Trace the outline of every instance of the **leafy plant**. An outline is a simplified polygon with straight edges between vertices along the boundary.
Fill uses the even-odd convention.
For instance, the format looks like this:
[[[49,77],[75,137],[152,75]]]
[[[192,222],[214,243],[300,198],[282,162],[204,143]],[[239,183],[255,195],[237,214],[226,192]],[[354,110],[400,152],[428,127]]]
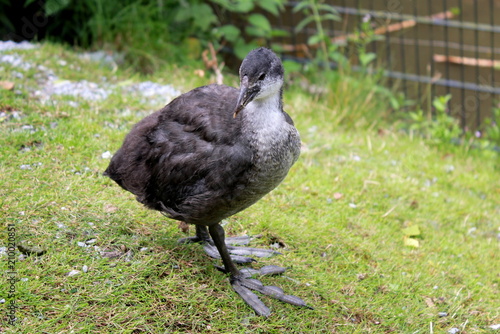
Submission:
[[[366,16],[362,21],[360,25],[360,28],[356,29],[354,33],[348,36],[348,41],[356,46],[356,52],[358,59],[360,65],[362,69],[366,70],[371,63],[376,59],[376,54],[372,52],[368,52],[367,45],[375,41],[384,38],[380,36],[375,34],[370,22],[370,17]]]
[[[244,1],[222,0],[203,1],[199,0],[119,0],[115,1],[95,0],[82,1],[70,0],[50,0],[39,2],[32,0],[24,0],[25,9],[28,5],[37,7],[38,12],[45,16],[43,32],[50,40],[61,41],[86,48],[102,49],[123,52],[128,63],[143,72],[154,72],[162,62],[184,60],[187,49],[194,59],[200,56],[201,50],[211,43],[218,48],[230,44],[238,57],[243,58],[250,49],[269,43],[271,37],[286,35],[285,31],[272,28],[266,15],[278,15],[283,8],[284,0],[248,0]],[[2,35],[15,29],[6,15],[0,14],[0,20],[6,28],[0,29]],[[0,0],[0,9],[10,7],[9,1]],[[236,18],[235,23],[226,24],[229,17]],[[39,30],[33,38],[43,38]]]
[[[304,0],[297,3],[294,8],[294,12],[302,12],[305,16],[295,29],[297,33],[301,31],[312,24],[315,32],[307,39],[307,44],[318,49],[316,55],[316,62],[326,67],[330,67],[330,62],[334,62],[340,69],[347,69],[350,65],[348,57],[346,57],[344,48],[345,44],[354,45],[356,51],[354,54],[362,70],[366,70],[371,63],[376,59],[376,54],[367,50],[367,45],[381,37],[375,34],[370,22],[369,16],[363,19],[358,29],[353,33],[345,36],[344,43],[334,42],[327,32],[324,28],[325,24],[332,21],[340,21],[340,17],[335,7],[320,0]]]
[[[500,147],[500,126],[498,122],[500,122],[500,108],[497,107],[492,110],[492,117],[485,120],[485,125],[484,132],[486,140],[487,140],[493,145]]]
[[[459,137],[462,131],[458,122],[457,119],[448,114],[448,103],[451,98],[450,94],[449,95],[435,97],[432,103],[435,113],[434,118],[430,112],[426,114],[420,109],[414,112],[410,112],[409,115],[411,121],[410,130],[421,134],[428,139],[436,143],[448,143]]]
[[[307,40],[307,45],[317,45],[319,46],[316,58],[323,66],[329,66],[330,59],[342,65],[346,65],[346,58],[339,51],[338,46],[333,43],[323,27],[323,23],[330,21],[339,21],[340,18],[335,8],[331,5],[323,3],[321,0],[303,0],[296,4],[293,10],[295,12],[301,12],[306,16],[298,24],[295,29],[296,32],[300,32],[310,24],[314,24],[315,32]]]
[[[277,16],[284,7],[284,0],[278,0],[266,1],[260,0],[242,1],[214,0],[213,2],[220,6],[223,15],[230,13],[237,14],[243,24],[239,26],[235,24],[227,24],[216,26],[212,31],[212,37],[211,41],[217,45],[220,46],[227,42],[230,43],[237,57],[243,59],[249,51],[263,44],[268,44],[272,37],[286,36],[289,33],[280,29],[273,28],[267,17],[259,13],[251,13],[257,7],[272,15]],[[220,18],[219,23],[224,22],[224,18]]]

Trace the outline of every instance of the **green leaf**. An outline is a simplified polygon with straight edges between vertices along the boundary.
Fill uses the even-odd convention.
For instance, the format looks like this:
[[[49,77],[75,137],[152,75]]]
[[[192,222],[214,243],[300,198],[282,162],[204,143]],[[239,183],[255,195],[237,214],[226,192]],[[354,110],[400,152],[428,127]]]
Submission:
[[[257,27],[267,32],[271,32],[271,26],[268,20],[264,15],[260,14],[251,14],[248,19],[249,23],[256,27]]]
[[[241,0],[237,1],[229,0],[211,0],[211,3],[212,2],[219,5],[223,8],[231,12],[246,13],[247,13],[254,9],[254,0]]]
[[[291,34],[287,31],[282,29],[272,29],[271,32],[271,37],[287,37]]]
[[[309,37],[307,43],[309,45],[314,45],[320,43],[323,39],[323,37],[319,35],[313,35]]]
[[[359,59],[362,66],[365,67],[374,60],[376,59],[376,54],[374,53],[365,53],[359,55]]]
[[[437,111],[439,111],[443,112],[447,110],[447,105],[449,101],[451,98],[451,94],[450,94],[443,96],[439,96],[434,99],[432,104]]]
[[[404,240],[404,245],[407,246],[418,248],[420,245],[419,240],[408,237],[405,237]]]
[[[413,225],[403,229],[402,232],[407,236],[417,236],[421,234],[421,233],[420,229],[418,225]]]
[[[304,1],[304,0],[299,2],[294,6],[293,11],[295,13],[296,13],[300,11],[310,7],[310,5],[308,1]]]
[[[302,65],[299,63],[289,60],[284,60],[283,63],[284,68],[286,73],[299,72],[302,70]]]
[[[247,34],[254,37],[261,37],[265,38],[268,37],[269,34],[265,31],[261,29],[258,27],[253,26],[249,26],[245,28],[246,35]]]
[[[320,16],[321,20],[321,21],[325,21],[329,20],[334,21],[339,21],[339,17],[333,14],[324,14]]]
[[[314,21],[314,17],[312,16],[307,16],[309,17],[305,17],[302,21],[298,23],[294,30],[297,32],[301,31],[302,29],[310,23]]]
[[[334,15],[338,17],[340,19],[339,15],[338,14],[338,10],[337,12],[336,8],[331,5],[327,4],[317,4],[318,10],[323,11],[329,12]]]
[[[260,46],[255,43],[256,42],[245,43],[243,39],[240,38],[235,44],[234,46],[234,50],[237,57],[241,59],[244,59],[249,52],[254,49]]]
[[[55,14],[67,7],[71,1],[72,0],[47,0],[44,7],[45,11],[45,15],[48,16]]]
[[[240,30],[236,27],[233,25],[224,25],[224,26],[217,28],[217,32],[220,33],[221,37],[223,37],[227,40],[231,42],[235,42],[238,38],[240,35]]]
[[[217,21],[217,18],[209,5],[202,3],[203,4],[196,5],[192,7],[192,14],[194,25],[202,30],[208,30],[213,23],[214,25]]]
[[[241,1],[232,2],[231,0],[232,5],[230,9],[237,12],[243,13],[247,13],[254,9],[254,1],[250,0],[239,0]]]
[[[259,0],[261,1],[256,1],[258,2],[258,6],[270,13],[276,16],[278,16],[280,11],[284,8],[283,3],[283,1],[279,0],[271,0],[273,1],[267,0]]]

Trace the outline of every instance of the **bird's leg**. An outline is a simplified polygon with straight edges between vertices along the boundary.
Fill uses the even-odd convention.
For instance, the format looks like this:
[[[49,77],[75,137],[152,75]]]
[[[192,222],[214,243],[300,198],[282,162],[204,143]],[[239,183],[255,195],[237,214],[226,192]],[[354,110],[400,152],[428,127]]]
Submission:
[[[309,307],[303,300],[295,296],[289,295],[285,295],[281,288],[274,286],[264,286],[259,280],[248,278],[248,276],[239,271],[232,259],[225,242],[225,235],[223,228],[218,224],[209,226],[209,232],[211,236],[223,262],[225,271],[230,274],[230,281],[233,288],[243,299],[248,305],[252,307],[257,314],[263,316],[270,316],[270,309],[260,300],[256,294],[250,290],[253,290],[280,300],[293,305]]]
[[[255,260],[249,256],[253,256],[261,258],[281,254],[281,253],[272,250],[246,247],[241,247],[231,246],[234,244],[247,244],[251,237],[236,237],[234,238],[229,238],[225,239],[229,253],[230,253],[233,261],[241,264],[255,262]],[[221,257],[218,251],[210,237],[206,226],[200,225],[196,225],[196,236],[179,239],[178,243],[193,243],[198,242],[203,243],[205,252],[212,258],[220,259]]]
[[[182,238],[177,241],[180,243],[196,243],[201,242],[205,243],[207,242],[211,242],[210,236],[208,232],[207,227],[202,225],[195,225],[196,231],[196,235],[192,237]]]

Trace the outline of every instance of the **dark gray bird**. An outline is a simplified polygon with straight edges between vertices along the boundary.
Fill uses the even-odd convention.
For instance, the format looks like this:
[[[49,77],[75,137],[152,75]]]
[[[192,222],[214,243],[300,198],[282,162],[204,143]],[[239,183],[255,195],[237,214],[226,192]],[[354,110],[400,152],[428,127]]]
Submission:
[[[221,221],[253,204],[277,186],[285,177],[300,154],[300,137],[289,115],[283,111],[282,94],[284,68],[279,58],[270,49],[260,48],[250,52],[240,66],[240,89],[221,85],[210,85],[197,88],[176,98],[168,105],[138,122],[126,137],[122,146],[113,157],[104,175],[108,176],[125,189],[136,195],[137,200],[152,209],[160,211],[167,216],[196,226],[196,236],[186,240],[193,242],[204,242],[208,254],[222,259],[225,272],[229,273],[232,287],[259,315],[269,316],[270,311],[251,290],[257,291],[294,305],[307,306],[300,298],[284,294],[280,287],[264,286],[259,280],[249,278],[255,271],[238,269],[235,264],[255,261],[246,255],[269,256],[276,252],[251,248],[227,246]],[[283,268],[268,265],[257,272],[261,274],[284,272]]]

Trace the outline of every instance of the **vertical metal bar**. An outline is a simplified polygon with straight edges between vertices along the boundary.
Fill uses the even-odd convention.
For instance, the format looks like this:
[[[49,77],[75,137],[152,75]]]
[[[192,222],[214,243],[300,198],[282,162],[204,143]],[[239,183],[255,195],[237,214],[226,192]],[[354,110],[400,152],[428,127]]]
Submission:
[[[337,37],[335,35],[335,24],[334,20],[329,20],[329,23],[331,34],[327,34],[330,39]]]
[[[465,130],[466,122],[466,106],[465,102],[466,98],[465,90],[462,86],[461,91],[461,101],[460,116],[460,120],[461,128]],[[464,58],[464,39],[463,35],[464,29],[462,25],[459,30],[460,57]],[[465,82],[465,65],[460,66],[460,78],[461,82]],[[463,15],[463,1],[459,0],[460,16],[459,18],[460,22],[464,22]]]
[[[435,70],[435,66],[433,58],[434,52],[434,43],[435,39],[434,28],[434,24],[430,24],[429,27],[430,33],[431,39],[430,37],[429,60],[429,66],[430,72],[429,74],[431,78],[434,76]],[[429,110],[431,110],[432,102],[433,98],[435,94],[435,87],[433,84],[429,84],[429,96],[427,96],[428,100],[428,104]],[[428,16],[432,15],[433,12],[432,7],[433,0],[428,0]]]
[[[403,36],[404,32],[402,31],[400,32],[399,33],[399,40],[401,63],[401,72],[406,75],[406,64],[405,47],[404,38]],[[407,83],[405,79],[402,83],[403,87],[403,92],[406,97],[408,96],[407,91]]]
[[[479,127],[481,122],[481,103],[478,92],[475,92],[476,100],[477,104],[476,105],[476,127],[480,128]],[[475,28],[475,57],[477,61],[479,58],[479,30]],[[474,20],[476,24],[479,23],[478,12],[478,1],[473,1],[474,7]],[[476,65],[476,83],[479,84],[480,82],[480,69],[478,65]]]
[[[420,76],[421,75],[420,66],[420,59],[418,42],[416,41],[414,44],[415,56],[415,66],[416,74]],[[421,90],[421,84],[417,82],[417,98],[420,104],[422,99]],[[413,1],[413,15],[415,19],[416,21],[418,17],[418,15],[417,6],[416,1]],[[417,40],[420,38],[419,29],[419,25],[418,23],[415,27],[415,39]]]
[[[378,43],[374,42],[370,44],[372,44],[372,52],[376,54],[377,54],[377,44]],[[373,12],[374,10],[374,1],[372,1],[374,0],[370,1],[370,11]],[[371,21],[371,18],[370,19]]]
[[[294,27],[295,29],[296,24],[295,23],[295,15],[296,15],[293,10],[293,6],[288,4],[285,4],[285,6],[288,6],[290,10],[287,11],[289,19],[290,19],[290,28],[289,26],[290,34],[290,38],[291,44],[295,47],[294,49],[293,56],[295,57],[299,57],[299,52],[297,46],[297,37]]]
[[[388,30],[388,28],[385,33],[386,57],[386,64],[391,72],[393,69],[391,59],[391,53],[390,38],[390,34]],[[389,87],[392,87],[393,85],[393,79],[389,77],[388,82]],[[386,20],[385,23],[387,25],[390,23]]]
[[[343,13],[345,14],[339,14],[339,15],[341,19],[340,26],[340,30],[343,35],[347,35],[347,31],[344,31],[345,26],[346,28],[347,14]],[[347,57],[348,57],[348,54],[346,53],[348,49],[348,44],[346,40],[346,44],[338,49],[338,52],[342,52],[343,55]],[[346,6],[346,0],[342,0],[342,7],[345,8]]]
[[[449,55],[449,43],[448,36],[449,38],[448,32],[448,28],[446,24],[444,27],[444,36],[445,50],[445,54],[447,58]],[[446,79],[450,79],[449,72],[450,71],[449,67],[449,63],[444,63],[445,69],[445,75]],[[442,6],[443,12],[447,11],[448,7],[447,4],[447,0],[442,0]],[[447,94],[450,94],[450,87],[447,86]]]
[[[495,53],[495,36],[493,32],[490,32],[490,45],[491,49],[490,54],[492,64],[495,59],[494,55]],[[495,25],[494,14],[494,0],[490,0],[490,25],[493,26]],[[496,88],[495,75],[495,70],[494,68],[491,72],[490,83],[491,86]],[[495,95],[494,97],[492,93],[491,103],[491,107],[493,110],[496,106],[495,105]],[[492,120],[495,122],[499,122],[500,120],[494,118],[494,114],[492,112]]]
[[[362,17],[360,15],[356,15],[354,19],[355,21],[355,27],[357,27],[358,31],[361,32]],[[357,45],[355,46],[354,47],[354,56],[358,59],[358,63],[360,66],[359,57],[359,50]],[[356,0],[355,6],[356,10],[359,10],[360,9],[360,5],[359,0]],[[361,34],[360,35],[360,40],[364,39]]]

